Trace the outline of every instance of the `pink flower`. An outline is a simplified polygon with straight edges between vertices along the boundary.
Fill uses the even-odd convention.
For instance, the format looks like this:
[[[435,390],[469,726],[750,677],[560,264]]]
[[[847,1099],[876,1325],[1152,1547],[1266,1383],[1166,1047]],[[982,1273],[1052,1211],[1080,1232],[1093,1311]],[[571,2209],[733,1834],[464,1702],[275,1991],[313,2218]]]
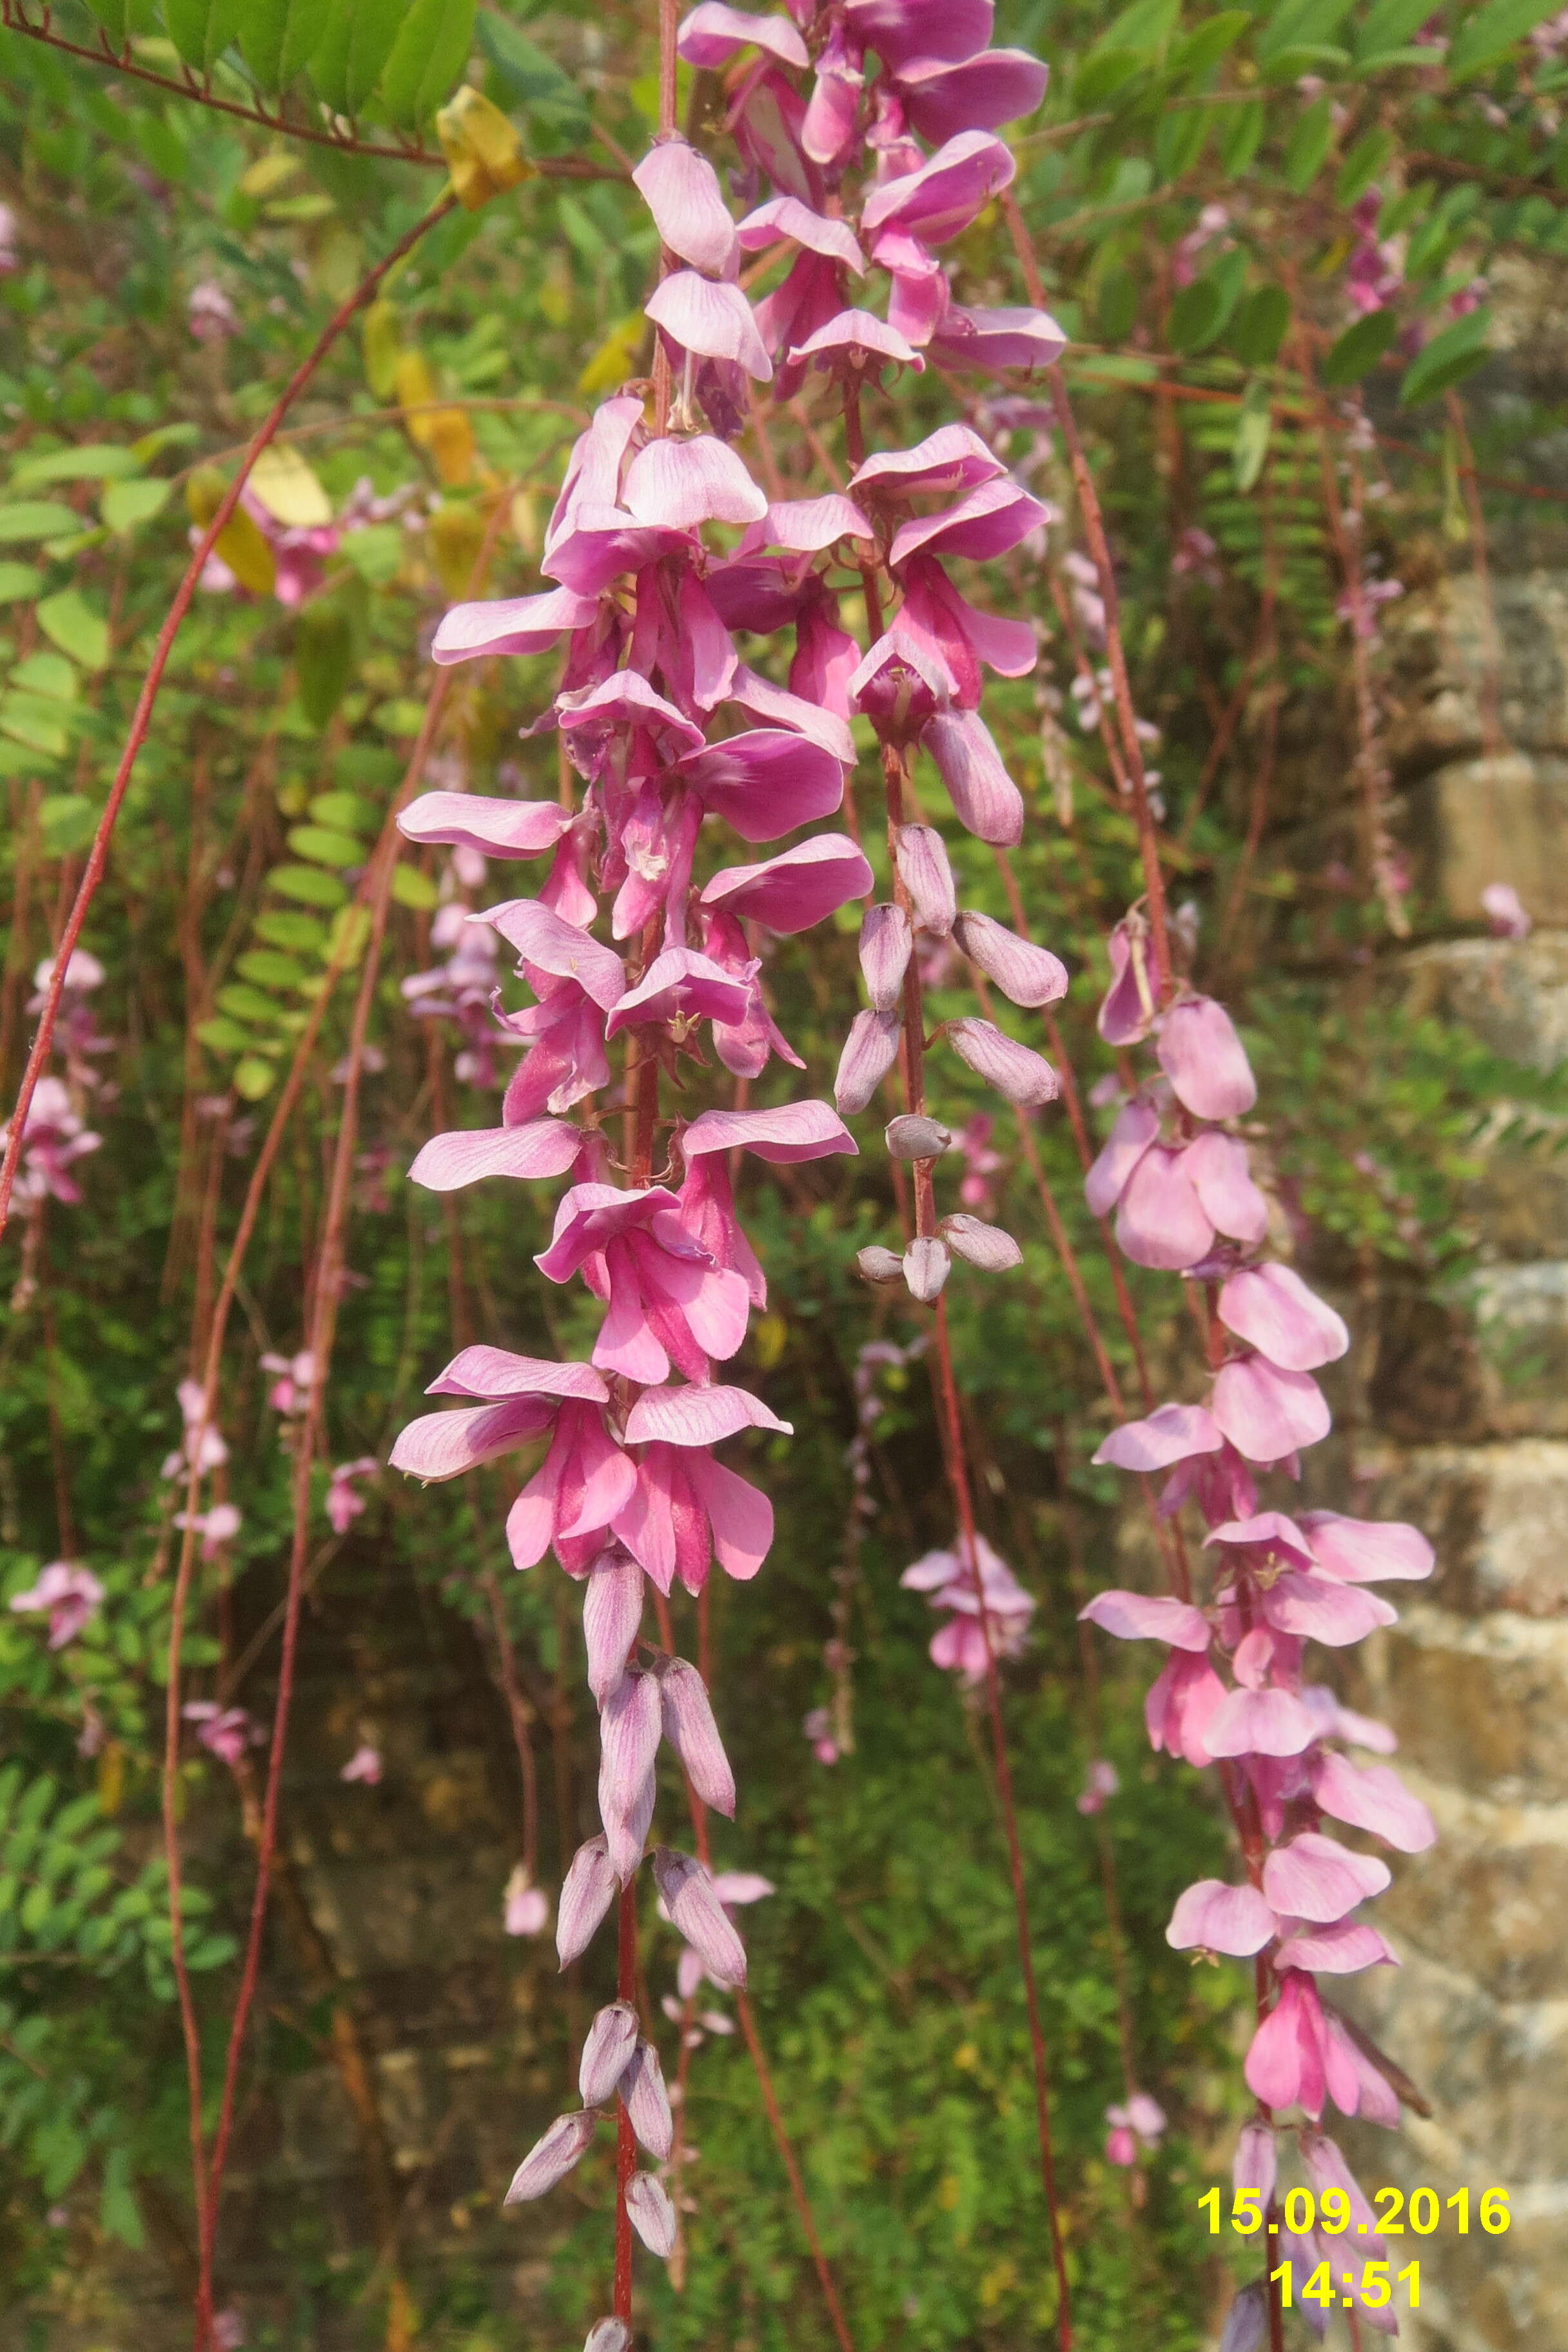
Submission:
[[[347,1763],[341,1769],[340,1779],[345,1782],[361,1782],[373,1786],[378,1784],[383,1775],[383,1759],[380,1750],[370,1743],[362,1741]]]
[[[250,1746],[265,1744],[266,1734],[243,1707],[224,1708],[212,1702],[188,1702],[181,1708],[184,1718],[196,1724],[198,1743],[232,1768],[239,1764]]]
[[[543,1891],[533,1885],[525,1864],[520,1862],[510,1874],[504,1893],[504,1932],[510,1936],[531,1937],[543,1933],[549,1924],[551,1906]]]
[[[374,1475],[380,1466],[374,1456],[364,1456],[335,1466],[331,1472],[326,1499],[327,1516],[335,1534],[342,1536],[366,1507],[366,1499],[355,1491],[354,1482]]]
[[[298,1416],[307,1410],[317,1376],[314,1355],[309,1350],[302,1350],[289,1358],[268,1350],[260,1357],[261,1368],[279,1376],[268,1394],[268,1402],[275,1411],[285,1416]]]
[[[811,1709],[802,1720],[802,1732],[810,1744],[816,1759],[826,1766],[832,1766],[840,1759],[840,1750],[833,1733],[832,1711],[824,1706]]]
[[[183,1510],[175,1514],[173,1524],[182,1530],[188,1526],[202,1537],[201,1556],[204,1561],[210,1561],[217,1557],[225,1545],[233,1539],[243,1523],[242,1514],[233,1504],[222,1503],[214,1506],[205,1512],[187,1516]]]
[[[200,342],[225,341],[238,331],[239,321],[229,298],[216,280],[201,280],[191,289],[187,301],[187,313],[191,334]]]
[[[1532,919],[1524,908],[1514,887],[1506,883],[1495,882],[1485,886],[1480,894],[1480,903],[1493,937],[1519,940],[1528,938],[1533,927]]]
[[[1154,2151],[1166,2127],[1166,2116],[1156,2102],[1145,2093],[1133,2093],[1125,2105],[1109,2105],[1105,2111],[1106,2121],[1111,2127],[1107,2137],[1105,2153],[1109,2161],[1121,2167],[1134,2166],[1142,2150]]]
[[[58,1560],[43,1568],[34,1587],[11,1598],[9,1608],[16,1613],[47,1613],[49,1622],[48,1649],[58,1650],[74,1640],[102,1602],[105,1588],[89,1570]]]
[[[102,1137],[88,1129],[73,1106],[66,1085],[58,1077],[47,1075],[38,1079],[29,1104],[24,1129],[24,1146],[16,1185],[16,1194],[26,1202],[38,1202],[48,1196],[71,1206],[82,1198],[79,1187],[68,1171],[73,1162],[100,1148]],[[10,1121],[0,1129],[0,1148],[9,1139]]]
[[[1089,1765],[1085,1785],[1076,1801],[1077,1810],[1085,1816],[1096,1814],[1102,1811],[1109,1798],[1116,1794],[1120,1787],[1120,1780],[1114,1766],[1105,1759],[1093,1759]]]
[[[957,1671],[968,1683],[979,1682],[987,1671],[987,1635],[992,1655],[1016,1656],[1024,1646],[1035,1603],[984,1537],[974,1538],[978,1579],[963,1558],[962,1547],[928,1553],[904,1570],[900,1582],[908,1589],[926,1591],[931,1606],[954,1612],[931,1641],[930,1654],[937,1665]]]

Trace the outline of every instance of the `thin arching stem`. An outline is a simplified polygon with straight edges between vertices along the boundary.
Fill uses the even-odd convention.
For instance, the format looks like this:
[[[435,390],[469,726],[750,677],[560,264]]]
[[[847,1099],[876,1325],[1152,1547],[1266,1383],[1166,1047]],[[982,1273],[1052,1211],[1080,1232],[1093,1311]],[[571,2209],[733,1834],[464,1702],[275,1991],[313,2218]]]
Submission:
[[[431,227],[453,210],[458,199],[447,193],[390,250],[334,313],[304,362],[297,369],[250,443],[241,465],[192,554],[160,632],[138,698],[126,742],[92,842],[72,908],[55,952],[54,967],[15,1108],[0,1174],[0,1235],[5,1230],[32,1097],[51,1049],[69,964],[105,870],[110,844],[140,751],[145,740],[176,636],[189,607],[196,584],[221,532],[231,520],[255,464],[273,438],[287,414],[352,319],[373,299],[379,285]]]

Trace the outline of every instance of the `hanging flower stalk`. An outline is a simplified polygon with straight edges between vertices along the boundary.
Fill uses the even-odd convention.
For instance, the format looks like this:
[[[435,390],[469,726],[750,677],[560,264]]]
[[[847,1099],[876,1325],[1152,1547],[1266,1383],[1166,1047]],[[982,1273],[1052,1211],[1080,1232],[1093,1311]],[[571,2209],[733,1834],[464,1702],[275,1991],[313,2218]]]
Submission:
[[[1094,1459],[1138,1474],[1166,1474],[1159,1510],[1171,1522],[1189,1506],[1202,1523],[1208,1575],[1189,1596],[1101,1591],[1080,1614],[1117,1637],[1162,1642],[1171,1654],[1144,1710],[1152,1747],[1218,1770],[1242,1851],[1244,1883],[1204,1879],[1181,1895],[1166,1933],[1173,1948],[1253,1959],[1258,2012],[1244,2070],[1258,2107],[1236,2150],[1235,2182],[1271,2209],[1282,2140],[1293,2141],[1310,2183],[1356,2225],[1348,2236],[1294,2240],[1282,2222],[1267,2240],[1269,2269],[1289,2258],[1310,2273],[1332,2255],[1336,2290],[1343,2263],[1387,2259],[1368,2201],[1321,2124],[1326,2107],[1393,2127],[1408,2088],[1399,2072],[1341,2012],[1322,1983],[1397,1958],[1361,1906],[1391,1883],[1386,1863],[1343,1842],[1342,1829],[1363,1832],[1400,1853],[1422,1852],[1436,1836],[1430,1814],[1383,1761],[1396,1742],[1385,1726],[1348,1709],[1306,1675],[1308,1643],[1345,1650],[1396,1617],[1373,1585],[1426,1579],[1434,1565],[1431,1546],[1414,1527],[1262,1505],[1261,1478],[1300,1479],[1301,1453],[1328,1435],[1331,1412],[1313,1374],[1346,1353],[1350,1338],[1341,1317],[1268,1251],[1268,1211],[1237,1124],[1253,1109],[1258,1091],[1244,1048],[1223,1006],[1181,984],[1162,1011],[1148,968],[1146,930],[1133,915],[1111,935],[1112,982],[1099,1016],[1102,1037],[1121,1050],[1152,1040],[1155,1062],[1123,1105],[1085,1187],[1097,1215],[1115,1211],[1117,1241],[1136,1264],[1180,1274],[1201,1297],[1206,1352],[1203,1402],[1168,1403],[1112,1433]],[[1274,2344],[1282,2341],[1277,2289],[1247,2288],[1237,2340],[1268,2318]],[[1365,2323],[1393,2334],[1391,2315],[1363,2303]]]

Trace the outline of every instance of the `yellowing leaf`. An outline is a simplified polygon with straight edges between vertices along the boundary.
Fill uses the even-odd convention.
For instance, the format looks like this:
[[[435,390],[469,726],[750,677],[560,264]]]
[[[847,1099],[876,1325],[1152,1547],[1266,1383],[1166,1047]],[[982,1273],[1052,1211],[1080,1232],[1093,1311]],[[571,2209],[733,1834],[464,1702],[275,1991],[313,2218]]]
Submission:
[[[362,333],[365,374],[371,390],[378,400],[388,403],[396,392],[396,375],[401,337],[396,306],[384,298],[372,304],[364,313]]]
[[[331,523],[332,511],[329,497],[308,461],[293,446],[273,443],[259,454],[251,470],[248,488],[275,520],[287,528],[316,528]]]
[[[476,450],[472,429],[463,410],[438,406],[438,388],[424,354],[413,349],[400,353],[395,369],[395,389],[408,437],[429,455],[442,483],[449,487],[463,485],[472,478]]]
[[[433,514],[429,526],[432,558],[442,587],[447,596],[457,600],[468,594],[474,567],[483,544],[485,527],[479,509],[469,504],[446,501]]]
[[[647,323],[641,310],[628,314],[618,321],[587,363],[578,379],[578,389],[586,395],[613,390],[635,373]]]
[[[449,167],[452,186],[466,210],[479,210],[490,197],[536,174],[536,168],[524,152],[521,137],[506,115],[472,86],[464,84],[435,117],[437,131]]]

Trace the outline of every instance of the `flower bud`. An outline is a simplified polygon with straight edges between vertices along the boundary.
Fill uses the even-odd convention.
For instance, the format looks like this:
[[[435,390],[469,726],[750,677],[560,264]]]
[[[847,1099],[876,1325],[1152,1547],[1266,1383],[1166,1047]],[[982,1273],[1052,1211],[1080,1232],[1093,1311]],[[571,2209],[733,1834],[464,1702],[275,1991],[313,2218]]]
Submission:
[[[654,1855],[654,1872],[659,1893],[672,1922],[700,1957],[709,1976],[721,1986],[735,1987],[745,1983],[746,1958],[742,1943],[723,1909],[709,1872],[696,1860],[669,1848],[658,1847]]]
[[[617,2318],[610,2317],[596,2322],[585,2341],[583,2352],[629,2352],[630,2334],[624,2322]]]
[[[633,1667],[613,1691],[601,1710],[601,1766],[598,1789],[599,1806],[608,1844],[609,1860],[623,1885],[641,1860],[647,1821],[651,1818],[653,1768],[660,1736],[661,1710],[658,1685],[654,1676]]]
[[[559,1903],[556,1938],[562,1968],[568,1965],[584,1950],[609,1908],[616,1890],[616,1879],[608,1859],[606,1840],[601,1833],[587,1841],[575,1853],[563,1885]]]
[[[659,1688],[663,1735],[679,1758],[697,1796],[704,1803],[732,1820],[736,1802],[735,1784],[711,1707],[706,1685],[698,1669],[684,1659],[668,1658],[654,1667]]]
[[[637,2172],[626,2189],[626,2212],[644,2244],[658,2258],[668,2260],[674,2248],[678,2232],[674,2207],[661,2181],[652,2173]]]
[[[989,1085],[1017,1108],[1037,1107],[1056,1098],[1060,1087],[1055,1072],[1043,1057],[1011,1038],[986,1020],[967,1016],[946,1024],[945,1034],[963,1060]]]
[[[1023,796],[1006,771],[992,734],[976,712],[951,709],[938,711],[927,723],[921,740],[942,775],[957,817],[968,832],[984,841],[998,846],[1014,846],[1022,839],[1025,814]]]
[[[939,1229],[952,1252],[987,1273],[1012,1270],[1022,1263],[1022,1250],[1014,1237],[1000,1227],[962,1212],[942,1219]]]
[[[935,935],[945,936],[952,930],[956,912],[955,886],[945,846],[939,833],[924,824],[907,824],[900,828],[894,843],[895,860],[900,877],[908,891],[915,922]]]
[[[863,1278],[877,1284],[889,1284],[901,1281],[903,1277],[903,1260],[898,1254],[883,1246],[872,1244],[863,1247],[857,1255],[857,1266]]]
[[[879,1084],[897,1059],[901,1024],[897,1012],[870,1011],[858,1013],[854,1018],[842,1052],[835,1083],[835,1101],[840,1115],[854,1115],[865,1109]]]
[[[1055,1002],[1067,993],[1068,972],[1058,958],[985,915],[966,909],[956,917],[953,934],[961,950],[1017,1005],[1037,1008]]]
[[[937,1237],[918,1237],[910,1244],[902,1261],[902,1273],[910,1294],[921,1303],[933,1303],[944,1286],[951,1268],[951,1262],[946,1244]]]
[[[872,1006],[880,1013],[897,1010],[903,981],[912,950],[912,930],[907,912],[897,905],[877,904],[867,909],[863,918],[858,951],[862,974]]]
[[[642,1570],[628,1553],[616,1545],[604,1553],[593,1564],[584,1588],[584,1623],[589,1685],[596,1702],[602,1706],[620,1683],[640,1623],[643,1603]]]
[[[515,2172],[503,2202],[509,2206],[538,2198],[547,2192],[578,2163],[593,2137],[600,2115],[594,2109],[559,2116],[548,2128]]]
[[[585,2039],[580,2063],[579,2091],[585,2107],[598,2105],[611,2096],[630,2062],[637,2039],[637,2013],[629,2003],[618,2000],[597,2011]]]
[[[1255,2281],[1243,2287],[1234,2300],[1227,2314],[1220,2340],[1219,2352],[1260,2352],[1268,2334],[1268,2311],[1264,2288]]]
[[[951,1131],[938,1121],[923,1115],[904,1114],[895,1118],[885,1129],[885,1138],[890,1156],[900,1160],[915,1160],[933,1159],[950,1149],[952,1139]]]
[[[619,2094],[640,2145],[651,2155],[660,2161],[668,2157],[673,2140],[672,2113],[657,2052],[647,2041],[639,2039],[619,2083]]]

